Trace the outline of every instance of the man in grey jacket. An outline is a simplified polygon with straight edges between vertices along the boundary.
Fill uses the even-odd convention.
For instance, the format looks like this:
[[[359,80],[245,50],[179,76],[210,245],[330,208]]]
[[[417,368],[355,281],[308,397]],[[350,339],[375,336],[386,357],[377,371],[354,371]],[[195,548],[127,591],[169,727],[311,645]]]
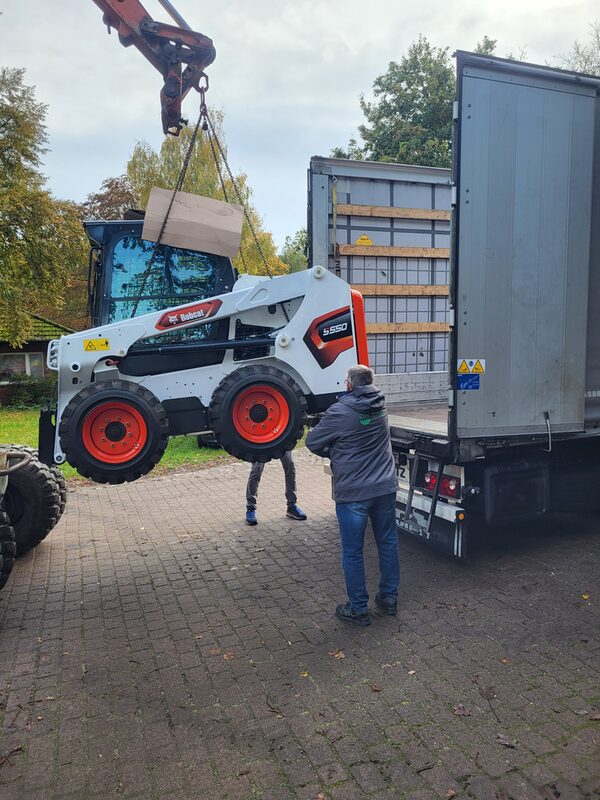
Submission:
[[[306,445],[313,453],[330,459],[331,463],[337,517],[339,522],[343,567],[349,601],[336,608],[337,617],[362,626],[370,625],[363,555],[364,537],[368,520],[371,520],[379,557],[380,574],[379,591],[374,601],[385,614],[397,614],[397,602],[399,571],[395,510],[397,479],[384,396],[373,383],[373,371],[367,367],[359,365],[349,369],[346,380],[347,392],[325,412],[320,422],[307,434]]]

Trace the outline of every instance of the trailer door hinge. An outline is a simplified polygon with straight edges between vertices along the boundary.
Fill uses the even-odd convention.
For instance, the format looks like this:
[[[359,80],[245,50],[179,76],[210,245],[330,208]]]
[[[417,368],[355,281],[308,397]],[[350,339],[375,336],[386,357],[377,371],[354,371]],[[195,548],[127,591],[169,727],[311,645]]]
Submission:
[[[459,107],[458,100],[454,100],[453,103],[453,120],[458,120],[459,114]]]
[[[450,308],[447,313],[448,313],[447,322],[450,327],[454,327],[455,323],[455,313],[453,308]]]
[[[457,204],[457,189],[456,185],[452,185],[451,196],[451,204],[454,208]]]

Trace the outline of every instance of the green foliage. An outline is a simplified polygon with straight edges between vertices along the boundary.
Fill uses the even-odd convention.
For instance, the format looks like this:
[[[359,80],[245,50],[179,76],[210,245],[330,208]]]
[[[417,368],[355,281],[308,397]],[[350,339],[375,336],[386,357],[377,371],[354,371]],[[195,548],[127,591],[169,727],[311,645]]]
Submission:
[[[367,156],[373,160],[446,167],[450,166],[450,152],[452,128],[452,117],[451,108],[454,95],[454,71],[446,48],[434,48],[425,37],[421,36],[410,46],[407,54],[399,63],[391,62],[386,73],[376,79],[373,86],[376,101],[369,103],[361,98],[361,107],[369,124],[360,126],[359,131],[364,143]]]
[[[364,159],[365,157],[364,151],[355,138],[351,138],[346,148],[338,147],[333,148],[330,154],[332,158],[341,158],[359,160]]]
[[[37,378],[24,374],[10,373],[1,379],[7,383],[3,388],[2,406],[24,408],[33,407],[40,407],[53,397],[56,385],[56,378],[54,374],[44,378]]]
[[[46,150],[45,105],[36,102],[34,89],[24,84],[24,69],[0,68],[0,322],[11,345],[18,346],[26,341],[32,323],[27,312],[61,307],[70,277],[85,260],[85,240],[79,222],[79,209],[74,203],[56,200],[44,187],[45,180],[39,171],[42,155]]]
[[[425,36],[419,36],[418,40],[410,45],[407,53],[400,62],[390,62],[387,71],[373,82],[374,101],[368,103],[362,95],[360,104],[368,124],[359,125],[359,134],[364,143],[361,147],[353,138],[346,149],[337,148],[333,154],[343,157],[360,157],[373,160],[446,167],[450,166],[450,151],[452,127],[452,103],[454,96],[454,72],[447,48],[438,48],[431,45]]]
[[[221,449],[206,448],[197,446],[196,436],[181,437],[170,437],[167,448],[161,460],[150,475],[156,475],[176,469],[197,469],[231,461],[231,457]],[[0,444],[15,443],[23,444],[33,447],[38,447],[38,433],[39,409],[19,410],[12,408],[3,410],[0,414]],[[64,464],[60,467],[65,477],[70,480],[84,480],[70,465]]]
[[[483,38],[475,47],[473,52],[484,55],[493,55],[497,44],[497,40],[489,38],[486,34]]]
[[[175,187],[192,134],[191,128],[184,128],[179,137],[168,136],[164,140],[159,151],[155,151],[147,142],[138,142],[127,165],[127,178],[138,207],[145,209],[152,186],[171,190]],[[238,201],[233,185],[227,174],[224,163],[219,156],[215,162],[209,141],[205,135],[199,135],[194,145],[182,190],[234,203]],[[282,274],[287,272],[287,266],[278,258],[272,235],[263,229],[263,223],[256,209],[251,204],[252,193],[244,174],[235,175],[235,181],[272,274]],[[256,274],[265,274],[266,270],[248,223],[244,221],[241,247],[242,257],[233,260],[238,270]],[[222,114],[211,112],[213,126],[223,147]],[[224,190],[221,184],[219,169],[223,177]]]
[[[286,264],[287,264],[290,272],[296,272],[307,268],[308,264],[308,240],[306,228],[301,228],[292,236],[286,236],[283,248],[278,257]]]
[[[5,192],[22,181],[26,181],[31,188],[43,186],[43,179],[38,171],[41,161],[41,157],[46,151],[47,136],[44,123],[47,106],[36,102],[34,88],[24,84],[25,69],[0,68],[0,186]]]
[[[385,74],[378,76],[373,84],[374,101],[369,102],[361,95],[360,105],[367,122],[359,127],[361,145],[353,137],[346,148],[336,147],[331,154],[335,157],[361,159],[443,167],[449,167],[451,163],[452,105],[455,94],[455,82],[454,67],[449,55],[449,48],[434,47],[422,34],[411,46],[399,62],[391,61]],[[485,35],[475,48],[478,53],[493,54],[497,42]]]

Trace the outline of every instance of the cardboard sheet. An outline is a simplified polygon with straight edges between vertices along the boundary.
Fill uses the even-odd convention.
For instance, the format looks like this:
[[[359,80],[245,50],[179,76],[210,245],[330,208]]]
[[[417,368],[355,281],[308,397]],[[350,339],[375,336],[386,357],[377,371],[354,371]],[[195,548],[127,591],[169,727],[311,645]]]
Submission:
[[[242,206],[228,203],[190,193],[178,192],[171,210],[162,242],[167,245],[216,254],[232,258],[238,255],[241,237],[243,218]],[[151,241],[157,241],[164,218],[173,192],[153,186],[146,210],[142,234],[142,238]]]

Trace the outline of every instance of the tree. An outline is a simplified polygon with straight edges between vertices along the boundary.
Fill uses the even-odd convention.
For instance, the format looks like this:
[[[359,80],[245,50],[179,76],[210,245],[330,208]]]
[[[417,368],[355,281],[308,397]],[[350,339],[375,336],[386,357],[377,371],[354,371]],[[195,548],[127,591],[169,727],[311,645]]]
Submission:
[[[353,137],[346,148],[337,147],[332,150],[332,157],[357,158],[430,166],[449,167],[451,162],[452,106],[455,95],[455,83],[454,68],[449,55],[449,48],[433,47],[425,36],[420,35],[410,46],[406,55],[398,62],[390,61],[387,71],[373,82],[374,101],[368,103],[361,94],[360,105],[368,123],[359,126],[359,134],[363,142],[362,146]],[[486,35],[476,46],[475,51],[484,54],[493,54],[497,42]]]
[[[493,55],[497,44],[497,40],[489,38],[486,34],[483,38],[475,47],[473,52],[484,55]]]
[[[173,190],[175,186],[192,134],[191,128],[184,128],[179,137],[166,137],[158,152],[145,142],[138,142],[127,165],[127,175],[135,201],[140,208],[146,208],[152,186]],[[288,271],[286,265],[278,257],[272,235],[263,229],[262,219],[251,203],[252,192],[243,173],[234,178],[260,246],[259,250],[247,220],[244,221],[241,244],[241,255],[234,259],[235,266],[241,271],[247,271],[253,274],[263,274],[267,272],[260,251],[264,253],[271,274],[283,274]],[[194,145],[182,190],[234,203],[239,202],[232,182],[228,176],[223,159],[218,154],[216,163],[206,135],[199,135]],[[213,112],[211,118],[216,132],[223,147],[222,115]],[[223,177],[224,189],[221,183],[219,171]]]
[[[595,75],[600,75],[600,22],[596,21],[589,24],[588,42],[583,44],[576,40],[568,52],[559,56],[559,62],[560,66],[575,71]]]
[[[452,102],[454,95],[454,71],[446,48],[434,48],[422,34],[410,47],[400,62],[390,62],[386,73],[376,78],[373,84],[374,101],[368,103],[362,95],[359,103],[368,123],[359,126],[359,134],[364,143],[360,149],[362,157],[373,160],[446,167],[450,165],[450,150],[452,127]],[[351,140],[347,152],[356,155],[358,150],[356,141]]]
[[[45,179],[39,171],[47,140],[45,122],[46,106],[36,101],[34,88],[24,84],[25,73],[24,69],[2,68],[0,72],[0,322],[11,345],[18,346],[26,340],[32,326],[28,312],[50,306],[58,310],[62,305],[70,277],[85,261],[85,236],[80,226],[77,207],[72,203],[56,200],[45,188]]]
[[[301,228],[292,236],[286,236],[283,248],[279,256],[282,261],[287,264],[290,272],[296,272],[307,268],[308,264],[308,240],[306,228]]]
[[[87,199],[82,205],[82,211],[85,218],[90,219],[108,220],[121,219],[126,210],[136,207],[136,200],[128,175],[123,175],[116,177],[110,177],[104,180],[99,191],[88,195]]]

